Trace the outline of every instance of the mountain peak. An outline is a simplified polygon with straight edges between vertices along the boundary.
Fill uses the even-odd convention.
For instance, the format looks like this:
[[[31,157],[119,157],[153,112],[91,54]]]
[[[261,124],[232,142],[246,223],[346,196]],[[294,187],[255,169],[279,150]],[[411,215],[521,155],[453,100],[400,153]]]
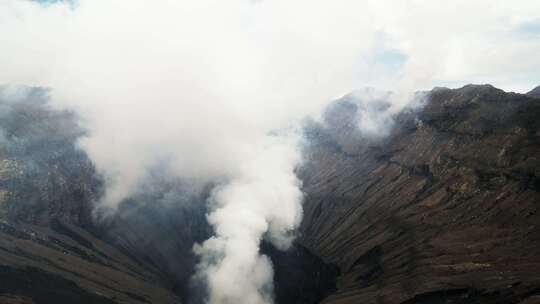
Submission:
[[[540,97],[540,86],[535,87],[533,90],[532,90],[525,94],[533,97]]]

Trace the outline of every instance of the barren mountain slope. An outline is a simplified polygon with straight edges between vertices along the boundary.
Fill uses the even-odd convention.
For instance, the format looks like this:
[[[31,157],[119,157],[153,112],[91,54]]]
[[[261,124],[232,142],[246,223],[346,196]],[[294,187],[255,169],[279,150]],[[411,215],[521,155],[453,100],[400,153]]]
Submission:
[[[322,303],[537,303],[540,299],[540,123],[540,101],[523,95],[507,93],[487,85],[465,87],[457,90],[435,89],[427,95],[427,105],[423,109],[401,113],[391,136],[382,140],[365,140],[351,132],[343,137],[347,114],[325,126],[313,125],[309,133],[315,143],[311,146],[309,161],[302,173],[307,197],[301,242],[328,262],[334,263],[342,270],[337,282],[338,291],[326,299]],[[345,100],[334,106],[354,112],[357,106]]]

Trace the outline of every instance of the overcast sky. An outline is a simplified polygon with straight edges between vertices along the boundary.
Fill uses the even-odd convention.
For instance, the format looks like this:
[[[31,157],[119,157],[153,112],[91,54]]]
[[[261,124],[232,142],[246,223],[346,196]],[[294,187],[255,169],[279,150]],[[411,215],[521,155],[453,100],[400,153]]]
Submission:
[[[509,1],[465,0],[451,1],[331,1],[200,1],[200,6],[184,1],[124,1],[78,0],[66,2],[49,0],[37,0],[34,4],[21,0],[4,0],[0,5],[1,10],[3,55],[0,61],[3,67],[30,68],[31,64],[42,72],[62,45],[64,51],[76,51],[60,41],[80,43],[92,29],[76,27],[82,22],[107,36],[140,33],[139,40],[132,43],[153,43],[144,35],[153,30],[162,31],[174,39],[185,39],[185,29],[174,28],[187,26],[208,28],[236,22],[236,27],[223,30],[255,34],[245,39],[264,48],[264,44],[282,43],[288,46],[288,57],[293,60],[317,45],[302,45],[308,49],[296,48],[303,43],[295,40],[312,39],[329,48],[352,48],[349,60],[354,75],[348,84],[351,88],[372,85],[391,88],[398,81],[408,77],[413,86],[423,89],[438,85],[454,87],[469,83],[491,83],[506,90],[524,92],[539,84],[540,50],[540,4],[533,0]],[[0,73],[2,83],[17,82],[47,83],[47,79],[37,80],[27,76],[9,77],[10,70]],[[309,81],[324,81],[320,74],[332,74],[331,67],[320,64]],[[191,10],[198,6],[200,10],[192,13],[205,21],[203,26],[198,20],[185,21],[180,11]],[[220,31],[200,31],[207,39],[221,40]],[[81,37],[65,41],[67,34],[77,32]],[[156,50],[174,49],[169,44],[156,45]],[[332,53],[330,49],[326,57],[312,60],[332,61]],[[19,22],[15,29],[14,18],[29,25],[23,28]],[[335,58],[335,68],[339,70],[339,58]],[[15,40],[19,41],[19,45],[12,45]],[[68,12],[60,6],[69,7]]]

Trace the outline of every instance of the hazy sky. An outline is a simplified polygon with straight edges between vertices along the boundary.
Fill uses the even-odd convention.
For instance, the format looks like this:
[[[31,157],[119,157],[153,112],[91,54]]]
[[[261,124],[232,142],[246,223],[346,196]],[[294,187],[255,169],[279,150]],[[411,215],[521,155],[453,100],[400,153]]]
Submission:
[[[207,18],[219,11],[225,12],[236,7],[240,25],[245,31],[256,31],[263,22],[277,31],[288,30],[313,31],[311,35],[319,35],[321,39],[327,38],[330,45],[334,40],[325,35],[354,34],[349,41],[363,40],[367,48],[355,54],[355,59],[350,62],[355,65],[354,86],[373,85],[391,87],[396,79],[404,77],[409,69],[424,70],[426,81],[420,81],[419,87],[426,89],[436,85],[459,86],[469,83],[491,83],[506,90],[523,92],[540,83],[538,51],[540,42],[540,11],[538,2],[533,0],[509,1],[489,1],[485,0],[467,1],[424,1],[420,0],[396,1],[345,1],[331,5],[326,1],[245,1],[245,7],[238,7],[239,0],[224,3],[205,1]],[[77,10],[85,11],[88,6],[100,7],[100,12],[104,15],[111,13],[117,20],[96,20],[97,23],[113,22],[108,30],[112,31],[120,25],[134,21],[129,17],[139,17],[136,22],[141,26],[159,17],[150,12],[161,6],[177,9],[187,2],[178,0],[178,5],[164,4],[171,1],[157,1],[151,4],[147,1],[133,1],[122,8],[124,1],[115,0],[105,3],[99,0],[94,4],[84,0],[66,1],[73,10],[72,14],[77,14]],[[35,10],[23,12],[20,3],[25,0],[4,0],[0,5],[4,22],[9,22],[10,14],[16,13],[20,18],[28,17],[35,19],[34,28],[28,28],[24,31],[14,31],[10,35],[26,34],[40,32],[46,36],[40,39],[54,40],[52,36],[60,32],[48,33],[39,25],[44,13]],[[49,0],[36,0],[52,14],[58,15],[60,10],[56,8],[63,1]],[[67,26],[68,20],[50,20],[48,25]],[[181,20],[169,20],[168,25],[173,26],[186,24]],[[341,28],[339,25],[359,28],[355,31]],[[348,12],[355,20],[342,16],[343,11]],[[35,50],[26,56],[42,56],[46,54],[35,54]],[[171,28],[167,32],[181,34],[181,30],[176,31]],[[262,10],[264,15],[271,20],[260,19]],[[148,7],[148,15],[144,17],[136,14],[143,14]],[[9,56],[4,55],[3,59],[13,61]],[[336,43],[333,47],[348,47]],[[25,58],[24,54],[19,54],[18,60]],[[313,81],[317,81],[317,75],[313,75]],[[326,8],[335,5],[335,10]],[[134,26],[132,30],[138,30],[138,26]],[[1,79],[5,83],[10,79]],[[10,37],[3,35],[3,40]]]

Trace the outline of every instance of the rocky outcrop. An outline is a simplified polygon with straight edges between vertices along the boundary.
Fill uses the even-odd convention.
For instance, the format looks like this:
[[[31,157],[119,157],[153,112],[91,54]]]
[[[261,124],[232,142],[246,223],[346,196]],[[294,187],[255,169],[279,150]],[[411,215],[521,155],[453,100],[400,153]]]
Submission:
[[[92,201],[98,196],[101,182],[86,154],[76,146],[76,140],[86,133],[78,124],[78,118],[73,112],[53,110],[49,104],[46,90],[39,88],[25,88],[10,95],[2,94],[2,87],[0,87],[0,213],[5,219],[20,220],[35,224],[46,224],[53,218],[60,219],[82,225],[91,224]]]
[[[301,242],[326,261],[337,265],[341,272],[337,280],[337,291],[325,299],[324,303],[537,303],[540,297],[540,225],[540,120],[540,101],[524,95],[509,93],[486,86],[468,86],[455,90],[440,88],[428,93],[425,107],[415,110],[408,109],[395,117],[395,126],[390,136],[383,139],[355,139],[356,146],[342,144],[343,138],[333,138],[335,124],[327,121],[325,125],[311,125],[308,134],[312,139],[307,166],[301,171],[307,196]],[[350,102],[347,109],[355,111],[356,105]]]
[[[528,96],[536,97],[540,97],[540,86],[537,87],[527,93]]]

